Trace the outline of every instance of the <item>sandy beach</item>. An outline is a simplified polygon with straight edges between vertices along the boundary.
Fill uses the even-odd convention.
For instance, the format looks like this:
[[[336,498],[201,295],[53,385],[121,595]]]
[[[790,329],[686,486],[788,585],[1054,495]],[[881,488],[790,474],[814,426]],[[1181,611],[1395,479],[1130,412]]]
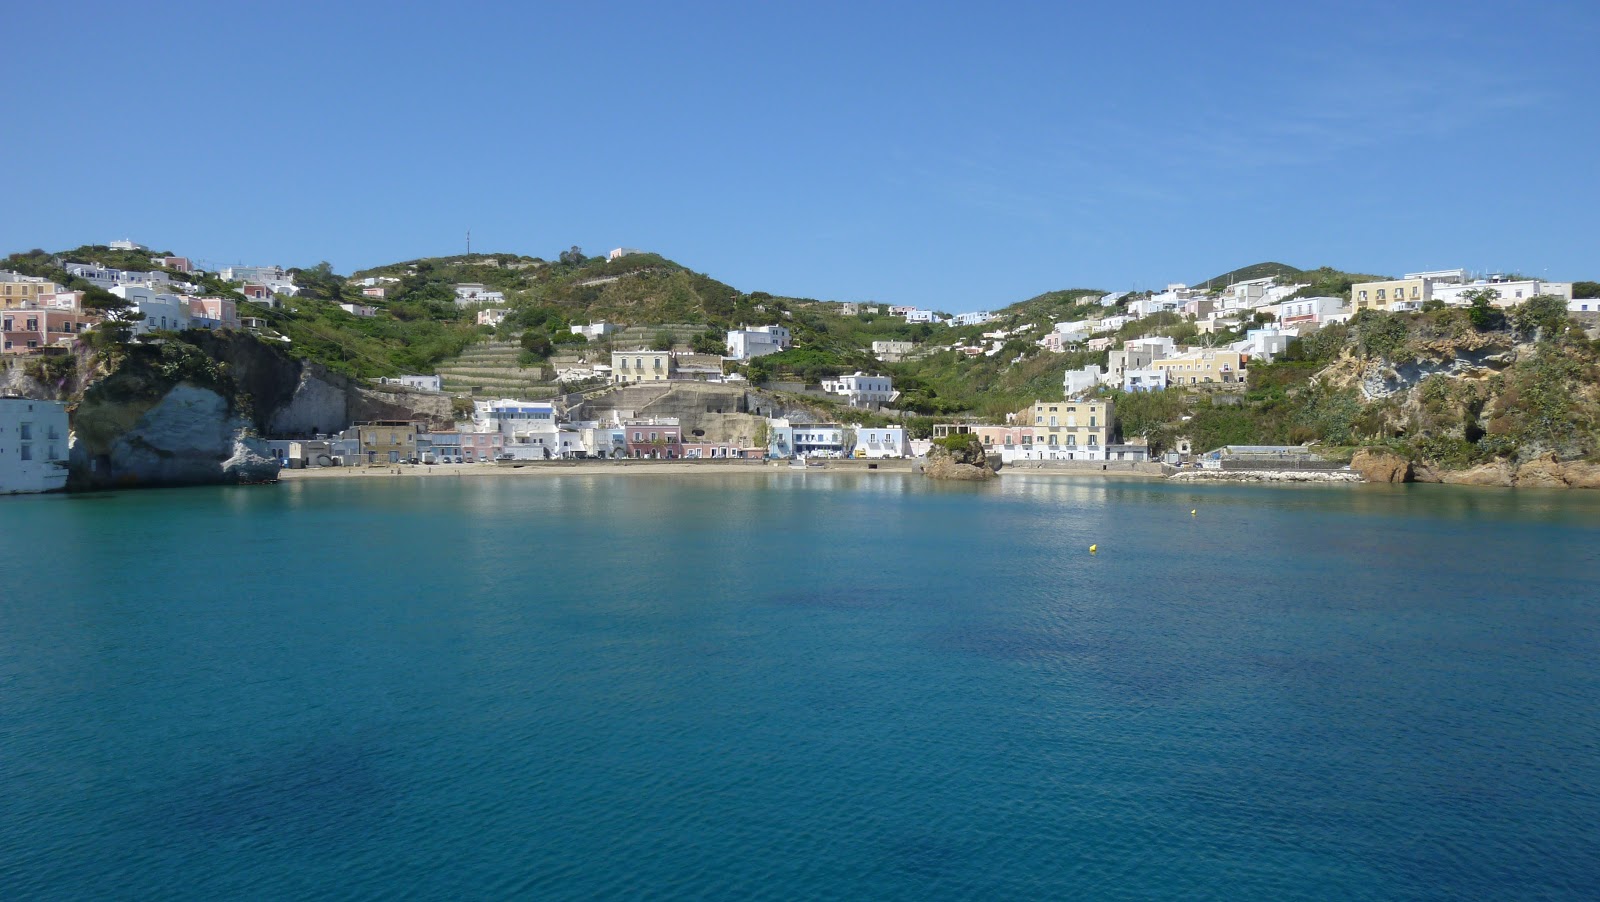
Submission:
[[[539,462],[513,467],[489,464],[429,465],[383,464],[360,467],[331,467],[281,470],[279,479],[368,478],[395,478],[399,477],[444,478],[590,476],[706,475],[757,474],[792,471],[787,462],[708,460],[585,460]],[[909,461],[898,461],[889,466],[869,471],[865,466],[838,466],[825,469],[838,473],[910,473]],[[822,472],[824,468],[813,468],[809,472]]]

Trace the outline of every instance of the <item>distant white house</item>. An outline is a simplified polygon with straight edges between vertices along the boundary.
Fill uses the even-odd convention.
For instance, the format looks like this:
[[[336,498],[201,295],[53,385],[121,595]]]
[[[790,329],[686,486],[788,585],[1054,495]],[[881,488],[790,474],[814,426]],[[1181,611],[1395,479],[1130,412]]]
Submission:
[[[98,287],[109,289],[126,285],[168,285],[171,281],[171,276],[167,273],[159,271],[127,271],[102,266],[98,264],[69,263],[63,265],[70,275],[83,279]]]
[[[1432,298],[1453,306],[1466,306],[1471,303],[1466,296],[1469,292],[1488,290],[1494,293],[1493,304],[1501,308],[1516,306],[1533,297],[1542,295],[1553,296],[1569,302],[1573,297],[1573,283],[1546,282],[1533,279],[1519,280],[1491,279],[1467,283],[1432,286]]]
[[[744,328],[728,331],[726,338],[727,357],[737,360],[745,360],[780,352],[791,346],[791,331],[779,324],[752,328]]]
[[[1347,302],[1343,298],[1321,296],[1284,301],[1278,306],[1277,319],[1280,325],[1287,327],[1311,326],[1316,327],[1343,320],[1348,320],[1350,313]]]
[[[409,374],[391,378],[385,378],[380,381],[386,384],[397,384],[425,391],[442,391],[442,377],[435,375],[422,375]]]
[[[590,340],[606,337],[618,331],[619,327],[613,323],[601,321],[584,325],[570,326],[571,334],[581,335]]]
[[[375,307],[350,303],[342,303],[337,306],[346,312],[354,316],[361,317],[372,317],[376,315],[377,311]]]
[[[1121,389],[1126,392],[1139,392],[1164,390],[1169,384],[1169,374],[1167,369],[1143,368],[1125,370],[1123,374]]]
[[[149,249],[145,246],[127,239],[111,241],[108,247],[113,250],[134,251],[144,251]]]
[[[235,283],[255,283],[264,284],[276,282],[290,282],[289,277],[283,267],[279,266],[239,266],[226,267],[220,270],[219,275],[224,281]]]
[[[905,319],[907,323],[915,324],[919,323],[936,324],[946,322],[935,311],[915,309],[905,313]]]
[[[1274,357],[1283,353],[1294,338],[1294,334],[1277,327],[1268,327],[1248,330],[1245,339],[1231,345],[1232,349],[1247,354],[1253,359],[1258,359],[1269,363]]]
[[[0,398],[0,494],[36,493],[63,489],[67,480],[68,418],[64,403],[23,398]]]
[[[874,341],[871,346],[873,354],[880,360],[886,362],[896,362],[911,352],[916,346],[914,342],[906,341],[884,340],[886,341]]]
[[[843,376],[836,380],[825,380],[821,384],[824,391],[845,397],[849,406],[860,408],[875,408],[891,402],[900,394],[893,389],[891,377],[879,375],[869,375],[859,372]]]
[[[984,324],[995,319],[995,315],[987,311],[978,311],[957,314],[951,317],[949,324],[954,327]]]
[[[607,261],[614,261],[626,256],[645,253],[644,251],[636,249],[619,247],[610,251],[607,255]]]
[[[458,306],[468,306],[478,304],[504,302],[505,298],[502,292],[489,289],[481,283],[462,283],[454,286],[455,302]]]
[[[1569,312],[1600,312],[1600,299],[1589,298],[1585,299],[1577,299],[1569,300],[1567,304],[1567,308]]]
[[[505,308],[490,308],[477,311],[476,321],[477,325],[481,325],[498,326],[504,321],[509,311]]]

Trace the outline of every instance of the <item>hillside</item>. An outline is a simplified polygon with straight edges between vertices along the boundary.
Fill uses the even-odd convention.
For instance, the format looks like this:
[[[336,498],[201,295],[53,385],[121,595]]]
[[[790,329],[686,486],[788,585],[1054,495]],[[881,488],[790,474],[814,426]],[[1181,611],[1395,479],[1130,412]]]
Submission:
[[[1190,283],[1193,286],[1225,287],[1233,283],[1269,277],[1276,277],[1285,282],[1296,281],[1303,271],[1283,263],[1273,262],[1263,262],[1239,268],[1208,279]]]

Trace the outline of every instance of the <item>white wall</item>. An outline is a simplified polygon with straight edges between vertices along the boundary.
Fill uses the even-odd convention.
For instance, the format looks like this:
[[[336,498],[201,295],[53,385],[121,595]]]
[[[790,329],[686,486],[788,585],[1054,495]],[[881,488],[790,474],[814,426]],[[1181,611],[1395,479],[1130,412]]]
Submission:
[[[58,402],[28,399],[0,398],[0,494],[31,493],[64,489],[67,473],[64,465],[68,455],[68,422],[65,406]]]

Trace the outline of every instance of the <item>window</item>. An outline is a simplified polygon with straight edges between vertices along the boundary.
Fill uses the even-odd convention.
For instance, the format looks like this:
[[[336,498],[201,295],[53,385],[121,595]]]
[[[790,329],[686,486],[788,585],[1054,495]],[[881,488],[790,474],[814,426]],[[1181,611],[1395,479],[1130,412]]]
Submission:
[[[1042,415],[1040,416],[1036,416],[1036,425],[1043,425],[1044,419]]]
[[[642,440],[641,436],[643,434],[638,431],[634,431],[633,439],[636,443]]]
[[[1088,438],[1088,446],[1093,447],[1097,445],[1097,436],[1092,434]]]
[[[1049,424],[1052,428],[1058,426],[1058,418],[1055,416],[1051,416]]]
[[[20,447],[20,458],[25,461],[32,460],[31,444],[22,444]]]
[[[1054,433],[1048,436],[1048,445],[1053,446],[1058,445],[1057,437]]]
[[[28,441],[32,439],[31,428],[32,423],[26,422],[20,423],[20,439],[23,441]]]
[[[1069,447],[1075,447],[1077,443],[1076,442],[1076,436],[1068,434],[1066,445]]]
[[[1386,299],[1386,289],[1376,289],[1376,300],[1382,301]]]
[[[1090,416],[1089,424],[1090,428],[1095,428],[1097,425],[1097,417],[1093,415]]]

